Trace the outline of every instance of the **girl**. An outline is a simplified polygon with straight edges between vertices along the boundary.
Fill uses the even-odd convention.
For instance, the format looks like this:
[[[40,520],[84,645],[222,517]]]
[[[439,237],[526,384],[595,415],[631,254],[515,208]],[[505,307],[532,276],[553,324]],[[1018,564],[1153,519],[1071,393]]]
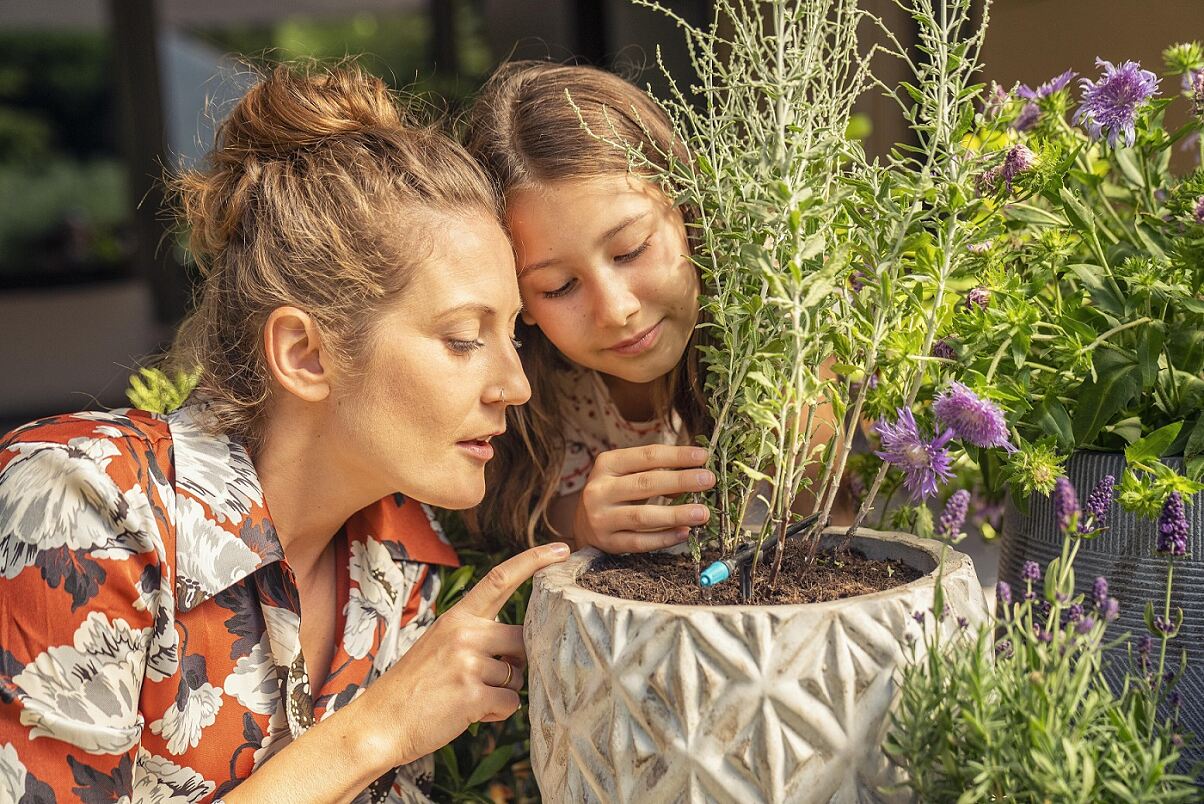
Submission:
[[[177,188],[192,250],[203,275],[198,304],[175,345],[174,362],[202,372],[190,404],[166,417],[135,410],[61,416],[26,425],[0,441],[0,801],[22,800],[253,801],[424,800],[431,778],[430,754],[475,721],[504,719],[518,707],[524,655],[520,628],[494,622],[497,610],[529,574],[568,555],[563,543],[528,551],[499,566],[449,612],[434,621],[435,566],[457,562],[422,503],[462,509],[480,501],[493,437],[504,431],[506,409],[530,396],[511,337],[520,306],[510,245],[500,224],[497,199],[484,174],[461,148],[433,130],[406,125],[382,83],[352,68],[310,73],[281,67],[254,86],[221,127],[207,167],[179,177]]]
[[[645,551],[675,545],[710,517],[703,504],[664,505],[654,498],[707,490],[715,480],[706,468],[707,451],[688,444],[708,427],[695,347],[700,281],[690,254],[684,214],[649,178],[630,171],[626,152],[593,136],[620,139],[663,166],[669,152],[685,158],[664,113],[645,93],[614,75],[593,68],[517,61],[500,67],[487,83],[469,115],[468,148],[488,170],[503,193],[524,305],[518,337],[524,342],[523,363],[534,391],[530,405],[508,413],[517,437],[499,443],[499,457],[489,469],[490,489],[473,519],[534,545],[536,532],[547,528],[578,545],[592,545],[608,552]]]

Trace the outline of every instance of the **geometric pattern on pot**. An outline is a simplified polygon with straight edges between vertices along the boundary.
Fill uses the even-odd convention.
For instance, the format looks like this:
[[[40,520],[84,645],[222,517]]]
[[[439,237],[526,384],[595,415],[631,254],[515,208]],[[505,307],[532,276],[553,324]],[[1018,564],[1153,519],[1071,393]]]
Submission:
[[[887,800],[878,790],[899,777],[881,750],[904,650],[904,635],[919,633],[911,613],[931,608],[934,582],[931,574],[896,589],[828,603],[790,606],[668,606],[624,600],[582,590],[574,581],[599,554],[588,549],[537,576],[525,623],[533,767],[545,802],[855,802]],[[963,615],[975,625],[986,616],[982,593],[969,558],[953,551],[946,559],[947,626]],[[934,567],[937,545],[905,535],[863,531],[853,545],[873,558],[902,558],[923,571]]]

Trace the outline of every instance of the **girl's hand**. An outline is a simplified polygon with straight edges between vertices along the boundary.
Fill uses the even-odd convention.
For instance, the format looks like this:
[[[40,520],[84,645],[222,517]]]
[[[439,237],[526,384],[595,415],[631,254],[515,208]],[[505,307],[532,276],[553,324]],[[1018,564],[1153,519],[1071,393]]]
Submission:
[[[699,504],[669,505],[649,505],[646,500],[662,496],[669,497],[708,490],[717,482],[712,472],[702,468],[709,456],[706,449],[686,446],[649,445],[609,451],[599,455],[579,499],[573,522],[573,538],[578,544],[593,546],[607,553],[646,552],[671,546],[685,541],[691,528],[709,521],[709,508]]]
[[[496,566],[453,607],[441,615],[394,666],[367,688],[359,700],[374,722],[382,724],[384,748],[389,754],[388,767],[407,764],[448,744],[472,723],[505,720],[519,708],[526,663],[521,625],[496,623],[495,617],[518,587],[540,569],[564,560],[569,554],[568,544],[554,543],[529,549]]]

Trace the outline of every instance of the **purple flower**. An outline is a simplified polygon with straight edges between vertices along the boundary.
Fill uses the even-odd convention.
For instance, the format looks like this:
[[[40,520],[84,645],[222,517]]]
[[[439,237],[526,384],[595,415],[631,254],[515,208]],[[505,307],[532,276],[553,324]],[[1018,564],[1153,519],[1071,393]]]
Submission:
[[[995,647],[995,656],[1001,658],[1010,658],[1013,654],[1013,646],[1011,640],[1004,639],[997,643]]]
[[[1196,115],[1204,115],[1204,70],[1199,70],[1191,73],[1191,80],[1189,85],[1185,87],[1188,91],[1195,108]],[[1187,85],[1188,74],[1184,74],[1184,81]]]
[[[913,612],[912,617],[917,623],[922,625],[925,620],[925,615],[923,611],[917,611],[919,610]]]
[[[1035,627],[1036,638],[1040,642],[1047,644],[1052,642],[1053,636],[1052,632],[1046,629],[1039,627]]]
[[[1063,73],[1054,77],[1040,85],[1035,90],[1023,84],[1018,87],[1017,94],[1028,100],[1037,100],[1045,98],[1069,85],[1070,81],[1078,75],[1074,70],[1068,70]]]
[[[1159,632],[1165,634],[1172,634],[1174,631],[1174,625],[1170,619],[1158,614],[1154,619],[1154,628]]]
[[[1108,598],[1109,586],[1106,578],[1101,576],[1096,578],[1093,584],[1092,598],[1094,604],[1097,609],[1102,608],[1106,603]]]
[[[1098,609],[1106,622],[1111,622],[1116,620],[1119,615],[1119,601],[1114,597],[1109,597],[1103,605]]]
[[[1167,497],[1158,520],[1157,553],[1175,556],[1182,556],[1186,554],[1189,531],[1189,526],[1185,515],[1184,504],[1181,494],[1174,490]]]
[[[1094,627],[1096,620],[1092,617],[1088,616],[1076,621],[1075,628],[1076,632],[1081,635],[1089,633]]]
[[[967,250],[974,254],[979,255],[988,253],[991,248],[992,244],[989,240],[967,245]]]
[[[1037,161],[1033,152],[1026,146],[1022,144],[1017,144],[1008,151],[1003,162],[1000,174],[1009,190],[1013,190],[1013,181],[1021,175],[1029,171]]]
[[[1197,223],[1204,224],[1204,195],[1201,195],[1196,201],[1194,212],[1194,217]]]
[[[1154,73],[1141,69],[1138,63],[1128,60],[1118,68],[1110,62],[1097,58],[1096,65],[1104,68],[1104,73],[1097,82],[1081,79],[1083,90],[1082,103],[1075,115],[1074,122],[1083,124],[1092,138],[1098,140],[1106,133],[1109,146],[1114,148],[1122,135],[1126,145],[1131,147],[1134,143],[1137,110],[1157,93],[1159,79]]]
[[[1041,577],[1041,570],[1039,564],[1035,561],[1029,560],[1024,562],[1021,573],[1021,577],[1024,581],[1031,582],[1039,581]]]
[[[939,339],[932,345],[931,356],[942,359],[949,360],[957,360],[957,355],[956,351],[947,339]]]
[[[979,308],[980,309],[985,309],[989,306],[991,298],[991,293],[989,289],[980,286],[973,289],[967,293],[965,300],[967,309]]]
[[[968,619],[963,616],[959,616],[956,621],[957,625],[960,630],[964,630],[968,627],[969,623]]]
[[[1085,612],[1082,605],[1077,603],[1071,605],[1068,610],[1068,618],[1070,622],[1079,622],[1084,616]]]
[[[980,193],[993,193],[998,189],[999,180],[1002,170],[1002,166],[997,165],[986,170],[977,177],[977,186]]]
[[[950,496],[939,519],[936,531],[937,538],[941,540],[955,540],[959,535],[967,514],[970,497],[970,492],[962,488]]]
[[[1096,485],[1088,497],[1085,508],[1085,512],[1088,516],[1081,517],[1079,524],[1079,532],[1083,534],[1106,527],[1113,499],[1115,479],[1112,475],[1105,475]]]
[[[1148,634],[1144,634],[1138,641],[1138,645],[1137,649],[1139,666],[1143,672],[1148,671],[1151,651],[1152,651],[1153,643],[1152,637]]]
[[[955,381],[934,401],[933,409],[938,419],[964,441],[982,448],[1001,447],[1008,452],[1014,452],[1015,448],[1010,444],[1006,422],[1003,413],[994,403],[980,398],[964,384]]]
[[[1020,132],[1028,131],[1036,125],[1040,117],[1040,109],[1037,103],[1033,102],[1029,102],[1024,105],[1020,112],[1011,124],[1012,128]]]
[[[996,82],[992,81],[990,87],[983,100],[983,114],[991,118],[996,117],[1007,102],[1009,98],[1008,90]]]
[[[1069,534],[1079,513],[1079,509],[1076,491],[1071,483],[1064,475],[1055,480],[1055,487],[1051,495],[1055,520],[1061,532]]]
[[[999,581],[996,586],[996,594],[998,602],[1006,606],[1010,605],[1013,599],[1011,586],[1006,581]]]
[[[945,446],[952,437],[952,433],[947,431],[930,442],[922,436],[910,410],[901,407],[898,411],[898,419],[893,426],[883,419],[875,425],[874,430],[880,437],[882,449],[874,454],[903,470],[905,477],[905,485],[916,502],[937,494],[938,484],[952,477],[951,466],[952,460]]]

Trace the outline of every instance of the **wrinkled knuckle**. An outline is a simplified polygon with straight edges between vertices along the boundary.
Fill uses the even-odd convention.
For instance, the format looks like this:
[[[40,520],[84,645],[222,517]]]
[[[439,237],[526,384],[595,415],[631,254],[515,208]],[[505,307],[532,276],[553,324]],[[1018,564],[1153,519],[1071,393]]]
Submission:
[[[648,526],[649,518],[643,507],[633,507],[629,512],[628,519],[633,528],[638,530]]]
[[[509,587],[509,578],[505,570],[500,567],[495,567],[488,572],[484,577],[481,582],[486,591],[498,594],[505,593]]]
[[[641,448],[640,455],[646,462],[651,463],[657,462],[659,453],[657,445],[647,445]]]

